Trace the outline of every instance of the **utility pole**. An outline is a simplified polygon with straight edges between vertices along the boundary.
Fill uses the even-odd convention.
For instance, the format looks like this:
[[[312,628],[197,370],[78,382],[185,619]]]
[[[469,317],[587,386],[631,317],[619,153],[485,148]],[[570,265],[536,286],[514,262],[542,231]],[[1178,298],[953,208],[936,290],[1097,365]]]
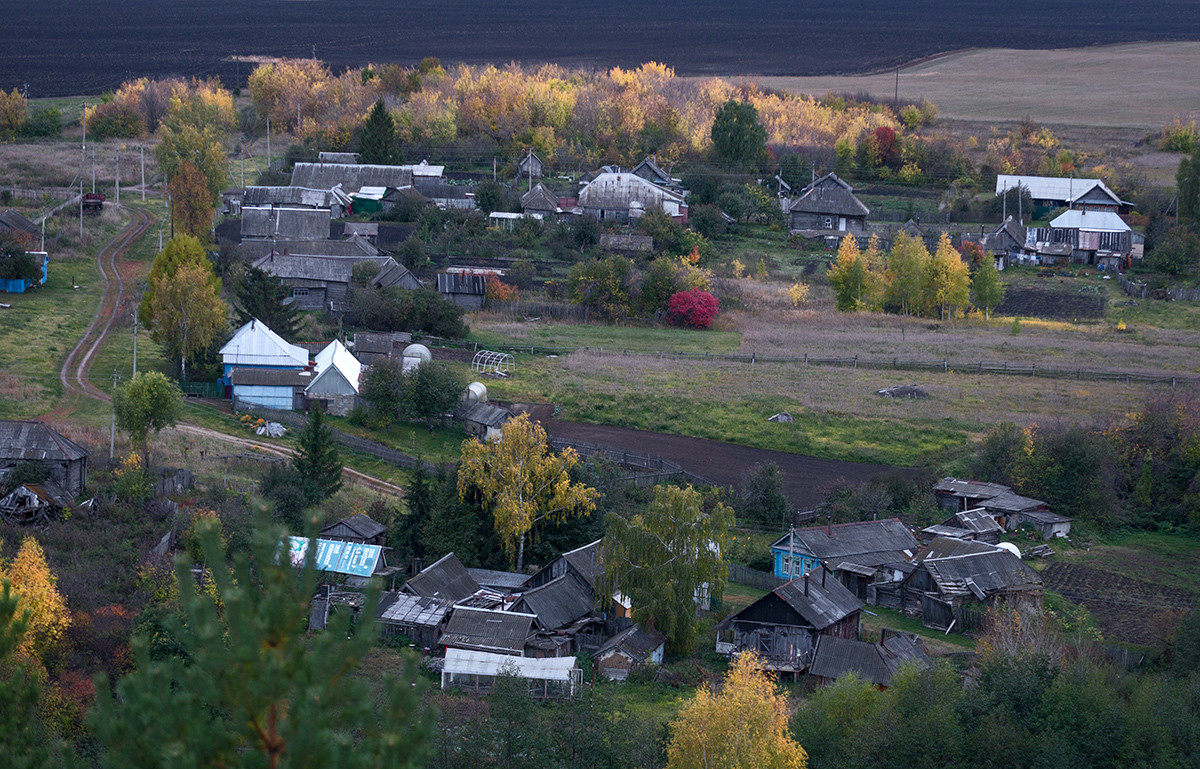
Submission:
[[[795,528],[793,524],[789,529],[789,559],[788,576],[789,580],[795,578],[794,544],[795,532]]]
[[[270,120],[268,115],[266,120],[267,136],[267,165],[268,171],[270,171],[271,159],[270,129]]]
[[[244,168],[245,150],[243,145],[240,154],[240,185],[244,191],[245,186],[244,173]]]
[[[140,145],[141,157],[141,188],[142,202],[145,202],[145,196],[146,192],[145,187],[145,174],[144,151],[144,145]]]
[[[894,102],[894,106],[898,106],[898,91],[899,75],[900,69],[897,65],[895,76],[895,85]]]
[[[133,326],[133,376],[137,377],[137,344],[139,320],[138,312],[139,308],[135,305],[133,316],[134,321]]]
[[[1023,225],[1023,209],[1022,190],[1022,186],[1019,181],[1017,190],[1018,194],[1018,214],[1019,224]]]
[[[115,391],[117,380],[117,373],[115,368],[112,375],[113,387],[113,405],[110,429],[110,461],[114,458],[115,452]]]
[[[116,204],[119,208],[120,204],[120,182],[119,175],[120,165],[119,167],[120,159],[119,149],[116,153],[115,191]]]
[[[93,148],[92,155],[92,172],[91,176],[92,192],[94,194],[96,190],[95,183],[95,175],[96,171],[95,166],[95,151]]]
[[[81,174],[86,160],[86,100],[83,104],[81,112],[81,121],[83,128],[83,140],[81,146]]]
[[[80,180],[80,193],[79,224],[80,242],[83,238],[83,207],[84,183],[82,177]]]
[[[162,228],[160,223],[158,234],[158,251],[161,252],[163,248],[162,236],[163,232]]]

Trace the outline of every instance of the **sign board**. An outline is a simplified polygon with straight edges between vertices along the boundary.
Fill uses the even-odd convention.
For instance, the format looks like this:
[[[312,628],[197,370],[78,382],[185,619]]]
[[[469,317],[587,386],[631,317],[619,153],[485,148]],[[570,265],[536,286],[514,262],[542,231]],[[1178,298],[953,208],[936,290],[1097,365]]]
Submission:
[[[321,539],[317,539],[314,563],[317,570],[366,577],[370,576],[374,571],[381,555],[382,550],[381,546]],[[303,566],[309,548],[314,540],[298,537],[289,537],[289,559],[294,566]]]

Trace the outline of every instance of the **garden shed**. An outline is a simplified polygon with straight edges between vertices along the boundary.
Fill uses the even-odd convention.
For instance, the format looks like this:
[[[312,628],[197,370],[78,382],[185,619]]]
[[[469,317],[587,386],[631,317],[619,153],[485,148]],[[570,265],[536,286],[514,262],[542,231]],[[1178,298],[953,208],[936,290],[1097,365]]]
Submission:
[[[0,480],[5,475],[4,471],[24,462],[41,462],[48,468],[50,477],[73,497],[82,493],[86,489],[88,454],[85,449],[48,426],[36,421],[2,420],[0,424]]]

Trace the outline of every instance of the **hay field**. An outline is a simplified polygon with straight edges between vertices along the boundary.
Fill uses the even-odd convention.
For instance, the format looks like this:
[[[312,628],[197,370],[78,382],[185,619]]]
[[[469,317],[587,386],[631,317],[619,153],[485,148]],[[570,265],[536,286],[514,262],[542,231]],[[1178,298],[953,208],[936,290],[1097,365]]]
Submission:
[[[902,99],[926,98],[937,105],[941,118],[980,121],[1013,121],[1029,115],[1041,123],[1158,129],[1180,116],[1200,111],[1200,41],[1126,44],[1078,49],[1046,50],[978,49],[943,55],[901,68],[899,75],[899,94]],[[760,84],[783,90],[820,95],[827,91],[852,92],[866,91],[880,98],[892,99],[896,86],[895,71],[860,76],[760,77]]]

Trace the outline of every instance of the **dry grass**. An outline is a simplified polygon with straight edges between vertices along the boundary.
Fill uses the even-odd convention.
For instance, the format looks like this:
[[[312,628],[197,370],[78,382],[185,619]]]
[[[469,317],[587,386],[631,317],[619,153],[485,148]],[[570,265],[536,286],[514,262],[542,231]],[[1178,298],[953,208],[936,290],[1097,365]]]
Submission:
[[[82,161],[80,143],[72,141],[0,144],[0,186],[32,188],[77,186],[82,176],[86,190],[90,191],[92,172],[92,151],[95,150],[95,169],[97,190],[112,187],[116,178],[118,150],[120,154],[120,174],[123,188],[141,181],[141,161],[138,152],[139,140],[112,140],[94,143],[90,140],[86,160]],[[157,166],[152,153],[158,139],[146,140],[146,177],[149,182],[157,173]]]
[[[988,121],[1012,121],[1028,114],[1040,122],[1100,126],[1119,126],[1158,129],[1178,116],[1195,110],[1200,102],[1200,79],[1188,75],[1200,69],[1200,43],[1196,42],[1143,43],[1062,50],[983,49],[950,54],[905,67],[900,71],[899,94],[903,99],[924,98],[937,104],[940,117]],[[872,75],[813,77],[760,77],[761,85],[802,93],[823,94],[829,90],[848,92],[866,91],[882,98],[892,98],[896,88],[896,75],[894,71]]]

